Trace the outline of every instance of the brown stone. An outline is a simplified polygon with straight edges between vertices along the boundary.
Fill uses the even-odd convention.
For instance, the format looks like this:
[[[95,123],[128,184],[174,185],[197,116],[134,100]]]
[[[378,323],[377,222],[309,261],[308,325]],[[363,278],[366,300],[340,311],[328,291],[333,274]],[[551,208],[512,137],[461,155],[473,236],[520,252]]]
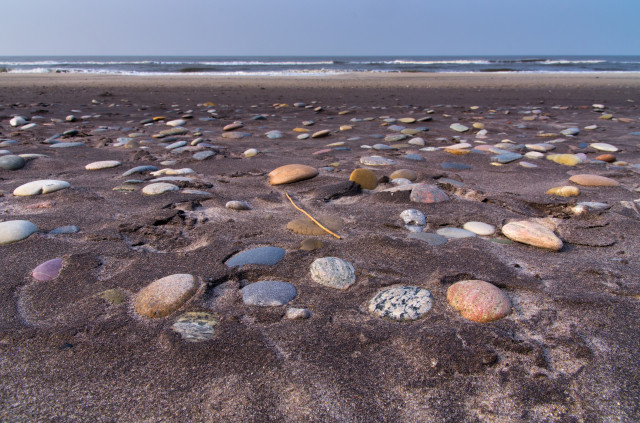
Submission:
[[[299,164],[289,164],[277,168],[269,173],[270,181],[270,185],[276,185],[292,183],[312,178],[318,175],[318,170],[310,166]]]
[[[594,158],[597,160],[603,161],[608,163],[612,163],[616,161],[616,156],[612,154],[608,153],[606,154],[602,154]]]
[[[141,315],[152,318],[163,318],[179,308],[194,294],[197,287],[194,276],[189,274],[173,274],[157,280],[148,285],[139,292],[135,300],[135,311]]]
[[[358,168],[353,171],[350,176],[349,180],[358,183],[362,188],[372,190],[377,187],[377,177],[375,173],[371,170],[362,168]]]
[[[616,180],[606,177],[597,175],[589,174],[580,174],[571,176],[569,180],[579,185],[588,186],[598,187],[609,186],[619,186],[620,184]]]

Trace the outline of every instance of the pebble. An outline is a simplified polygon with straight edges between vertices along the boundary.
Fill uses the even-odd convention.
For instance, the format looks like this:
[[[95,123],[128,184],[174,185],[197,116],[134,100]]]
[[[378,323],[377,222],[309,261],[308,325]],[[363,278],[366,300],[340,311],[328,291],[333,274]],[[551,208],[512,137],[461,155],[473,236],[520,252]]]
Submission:
[[[616,156],[612,154],[608,153],[604,154],[602,154],[596,157],[595,156],[595,160],[603,161],[608,163],[612,163],[616,161]]]
[[[132,174],[149,172],[153,171],[157,171],[159,169],[155,166],[149,165],[145,165],[141,166],[138,166],[131,169],[123,173],[121,176],[124,177],[132,175]]]
[[[487,236],[495,234],[495,226],[482,222],[475,221],[471,221],[467,222],[463,225],[463,229],[464,229],[473,233],[477,235],[483,236]]]
[[[550,195],[566,197],[578,196],[580,194],[580,190],[574,186],[561,186],[555,187],[550,189],[546,191],[546,194]]]
[[[173,120],[166,122],[166,125],[173,127],[177,127],[185,125],[187,123],[186,120],[182,119],[175,119],[177,120]]]
[[[589,174],[577,174],[579,175],[574,175],[569,178],[570,181],[583,186],[599,187],[610,186],[618,186],[621,184],[619,182],[613,179],[606,177],[597,175]]]
[[[465,238],[476,237],[475,233],[469,230],[452,227],[444,227],[437,230],[436,233],[449,239],[461,239]]]
[[[245,138],[251,136],[251,134],[250,133],[240,132],[226,132],[222,134],[222,137],[228,139],[240,139]]]
[[[618,148],[610,144],[606,143],[599,142],[597,143],[591,143],[590,146],[595,149],[601,151],[610,153],[619,151]]]
[[[298,135],[296,138],[299,140],[304,140],[310,138],[310,134],[306,133],[305,133]]]
[[[55,258],[42,263],[35,268],[32,272],[33,278],[39,281],[47,281],[55,279],[58,276],[63,264],[63,258]]]
[[[252,148],[245,150],[243,153],[243,155],[247,158],[256,156],[258,154],[258,150],[254,148]]]
[[[243,303],[246,305],[261,306],[281,306],[286,304],[292,300],[297,296],[297,290],[292,284],[280,281],[261,281],[244,286],[241,290]]]
[[[152,137],[155,138],[163,138],[171,136],[183,135],[189,132],[186,128],[179,127],[175,127],[173,128],[161,131],[158,133],[153,135]]]
[[[286,226],[287,229],[297,234],[314,236],[325,235],[329,235],[328,233],[307,217],[303,217],[290,221]],[[339,232],[343,227],[343,223],[342,219],[330,216],[318,216],[314,218],[332,232]]]
[[[433,308],[433,298],[429,290],[414,286],[400,286],[386,289],[375,295],[369,302],[369,312],[378,317],[391,319],[397,321],[412,321],[418,319]]]
[[[328,130],[323,130],[315,132],[311,136],[311,138],[319,138],[328,136],[330,133],[330,131]]]
[[[466,164],[454,162],[444,162],[440,165],[443,169],[448,170],[459,170],[457,171],[473,169],[472,168],[472,166]]]
[[[31,222],[24,220],[13,220],[9,221],[0,222],[0,245],[8,244],[25,239],[34,233],[38,231],[37,226]]]
[[[215,334],[215,328],[219,323],[219,319],[213,313],[207,312],[188,312],[179,316],[172,326],[172,330],[181,335],[182,339],[189,342],[199,342],[209,340],[213,338]]]
[[[107,160],[103,161],[99,161],[90,163],[85,166],[86,171],[87,170],[98,170],[116,167],[121,165],[121,162],[114,160]]]
[[[532,151],[525,153],[524,156],[529,159],[533,159],[534,160],[542,158],[545,156],[543,153],[536,151]]]
[[[408,169],[399,169],[393,172],[392,172],[388,179],[394,180],[400,178],[404,178],[410,180],[408,181],[413,181],[417,180],[418,176],[416,172],[412,170]]]
[[[404,118],[399,118],[397,121],[401,123],[409,124],[417,122],[416,121],[416,119],[411,117],[406,117]]]
[[[421,146],[425,146],[426,144],[425,140],[423,138],[419,137],[415,137],[408,141],[408,144],[412,145]]]
[[[410,200],[414,202],[425,203],[437,203],[442,202],[449,201],[449,196],[443,191],[435,185],[421,184],[416,184],[412,189],[410,195]]]
[[[233,201],[228,201],[225,205],[226,208],[240,211],[243,210],[250,210],[251,208],[249,204],[247,202],[241,201],[231,200]]]
[[[571,154],[555,154],[546,156],[548,160],[554,161],[559,164],[570,166],[574,166],[583,162],[578,156]]]
[[[423,212],[419,210],[415,209],[407,209],[401,212],[400,216],[405,224],[409,226],[416,226],[422,228],[426,226],[426,218]],[[415,232],[421,232],[421,228],[420,230]]]
[[[9,154],[10,155],[5,155],[0,157],[0,169],[9,170],[18,170],[24,167],[26,163],[25,159],[22,157],[17,155],[13,155]]]
[[[165,182],[155,182],[157,183],[152,183],[146,186],[142,189],[142,193],[146,195],[160,195],[172,191],[177,191],[181,188],[173,184]]]
[[[194,160],[202,161],[216,155],[216,151],[207,150],[205,151],[201,151],[196,153],[192,156]]]
[[[48,147],[51,148],[64,148],[81,147],[85,145],[83,142],[59,142],[61,143],[52,144]]]
[[[392,134],[394,135],[389,135],[384,138],[385,142],[389,142],[391,143],[395,142],[399,142],[407,139],[409,136],[405,134]]]
[[[68,225],[70,226],[65,226],[59,227],[54,229],[49,232],[50,235],[71,234],[76,233],[80,231],[80,228],[74,225]]]
[[[223,130],[226,131],[232,131],[236,129],[243,128],[244,125],[242,123],[238,122],[234,122],[223,127]]]
[[[410,233],[407,237],[411,239],[417,239],[426,243],[432,246],[437,246],[445,244],[449,241],[446,237],[433,233],[420,232],[422,233]]]
[[[455,283],[448,288],[446,297],[449,304],[466,319],[479,323],[486,323],[498,320],[505,317],[511,313],[511,302],[504,292],[494,285],[485,281],[477,280],[466,280]]]
[[[381,157],[382,156],[366,156],[368,157],[363,157],[360,159],[360,163],[367,166],[389,166],[396,165],[396,162],[393,160]]]
[[[286,251],[282,248],[269,246],[259,247],[243,251],[229,258],[225,263],[227,267],[242,266],[251,264],[264,265],[274,265],[280,261],[285,255]]]
[[[9,120],[10,124],[10,126],[15,127],[21,126],[26,124],[27,122],[28,121],[24,118],[20,116],[16,116]]]
[[[171,150],[179,148],[187,145],[188,144],[187,141],[183,141],[177,141],[170,144],[166,146],[165,147],[166,150]]]
[[[373,149],[376,150],[380,151],[387,150],[393,150],[397,149],[393,147],[386,144],[378,143],[372,146]]]
[[[372,170],[362,168],[358,168],[353,171],[350,176],[348,180],[358,183],[361,187],[365,189],[372,190],[376,188],[378,183],[376,174]]]
[[[536,222],[526,221],[518,221],[514,222],[511,222],[503,226],[502,232],[508,239],[533,246],[547,249],[555,251],[559,251],[563,246],[562,241],[549,229]]]
[[[458,123],[455,123],[450,125],[450,129],[451,129],[457,132],[465,132],[469,130],[470,129],[466,126]]]
[[[403,158],[408,160],[421,161],[423,160],[423,157],[421,155],[417,154],[406,154]]]
[[[173,274],[154,281],[139,292],[135,299],[134,306],[136,312],[141,315],[152,318],[161,318],[170,314],[182,306],[186,301],[192,297],[196,290],[197,286],[194,276],[190,274]]]
[[[562,135],[569,136],[575,136],[579,134],[580,132],[579,128],[575,127],[572,127],[565,129],[560,132]]]
[[[523,157],[521,154],[512,152],[506,152],[492,157],[492,160],[496,161],[499,163],[506,164],[511,162],[517,160],[521,159]]]
[[[404,178],[395,178],[391,180],[391,183],[398,186],[401,185],[410,185],[414,183],[408,179]]]
[[[279,139],[283,137],[283,135],[281,131],[277,130],[268,131],[268,132],[264,134],[270,139]]]
[[[525,147],[530,150],[533,150],[539,152],[547,152],[556,148],[553,144],[545,143],[538,143],[534,144],[525,144]]]
[[[355,273],[355,269],[352,264],[342,259],[335,257],[323,257],[315,260],[310,266],[311,276],[314,281],[324,286],[341,290],[345,290],[355,283],[356,279]]]
[[[59,180],[37,180],[22,185],[18,187],[13,191],[13,195],[18,196],[30,196],[42,194],[46,194],[54,192],[60,190],[65,189],[70,187],[70,184],[68,182]]]
[[[286,310],[285,315],[286,318],[292,320],[296,320],[307,319],[312,316],[311,315],[311,311],[305,308],[295,308],[291,307]]]
[[[270,181],[270,185],[276,185],[287,184],[313,178],[318,175],[318,170],[310,166],[299,164],[289,164],[277,168],[269,173]]]

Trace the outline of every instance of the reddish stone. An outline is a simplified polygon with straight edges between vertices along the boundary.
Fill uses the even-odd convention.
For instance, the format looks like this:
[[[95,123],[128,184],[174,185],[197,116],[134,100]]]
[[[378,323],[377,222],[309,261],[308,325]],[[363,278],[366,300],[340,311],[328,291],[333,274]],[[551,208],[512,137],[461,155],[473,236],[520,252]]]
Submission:
[[[449,196],[443,191],[435,185],[421,184],[416,184],[412,190],[410,196],[410,200],[414,202],[425,203],[435,203],[444,202],[449,200]]]
[[[474,322],[483,323],[494,321],[503,318],[511,313],[511,303],[508,297],[498,288],[494,285],[484,281],[478,280],[464,280],[456,283],[450,286],[447,291],[447,300],[452,307],[460,312],[463,317]]]
[[[63,260],[62,258],[57,258],[45,262],[36,267],[32,272],[32,276],[39,281],[48,281],[56,278],[62,268]]]
[[[615,162],[616,160],[616,156],[612,154],[608,153],[606,154],[602,154],[594,158],[597,160],[603,161],[609,163]]]

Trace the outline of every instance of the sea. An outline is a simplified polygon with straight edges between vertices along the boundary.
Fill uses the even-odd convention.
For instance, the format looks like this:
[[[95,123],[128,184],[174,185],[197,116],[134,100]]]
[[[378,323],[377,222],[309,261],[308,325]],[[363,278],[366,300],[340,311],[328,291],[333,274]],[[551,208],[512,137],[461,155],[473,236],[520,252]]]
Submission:
[[[640,56],[531,56],[311,56],[248,56],[244,57],[232,56],[22,56],[0,56],[0,72],[19,73],[74,73],[128,75],[181,75],[185,74],[233,76],[237,75],[260,76],[290,76],[346,74],[355,72],[384,73],[410,72],[414,73],[477,72],[511,73],[559,73],[640,72]]]

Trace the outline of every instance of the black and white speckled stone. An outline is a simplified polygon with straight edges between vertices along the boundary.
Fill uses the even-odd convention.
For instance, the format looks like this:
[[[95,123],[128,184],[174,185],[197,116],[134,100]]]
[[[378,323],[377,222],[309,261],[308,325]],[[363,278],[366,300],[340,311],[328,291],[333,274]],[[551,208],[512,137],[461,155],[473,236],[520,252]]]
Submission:
[[[419,319],[433,307],[433,300],[431,294],[428,290],[419,287],[411,286],[401,286],[387,289],[380,292],[369,301],[369,312],[379,317],[392,319],[398,321],[409,321]]]
[[[356,281],[355,268],[348,262],[336,257],[323,257],[315,260],[310,267],[311,275],[312,279],[319,284],[335,289],[346,290]]]

